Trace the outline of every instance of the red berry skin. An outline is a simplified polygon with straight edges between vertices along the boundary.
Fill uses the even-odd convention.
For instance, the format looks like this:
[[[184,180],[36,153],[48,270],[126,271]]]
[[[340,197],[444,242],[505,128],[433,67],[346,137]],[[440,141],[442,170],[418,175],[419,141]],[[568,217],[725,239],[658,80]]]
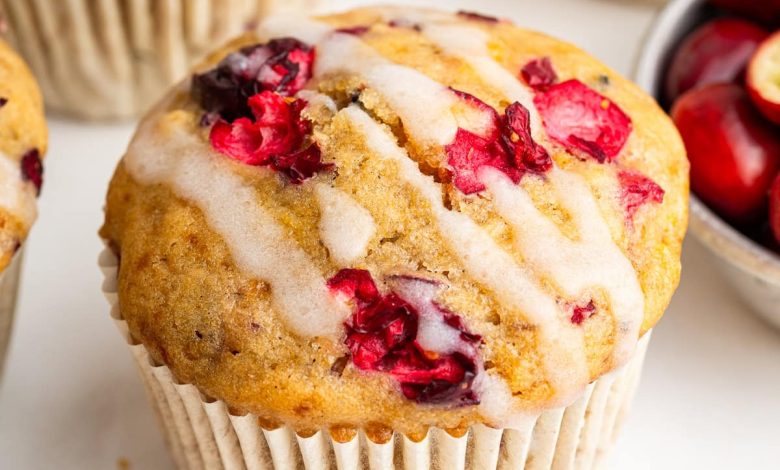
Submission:
[[[572,79],[551,86],[541,92],[537,92],[534,97],[534,102],[541,117],[548,136],[573,152],[586,154],[602,163],[610,162],[616,158],[627,141],[632,131],[632,122],[629,116],[615,103],[578,80]]]
[[[767,195],[772,180],[780,168],[780,133],[754,109],[747,94],[740,86],[733,84],[715,84],[689,91],[678,100],[672,110],[672,117],[683,138],[691,165],[691,187],[698,197],[726,219],[738,225],[748,224],[766,217]]]
[[[770,191],[770,204],[769,202],[770,226],[774,237],[778,244],[780,244],[780,174],[779,172],[772,185]]]
[[[686,37],[679,46],[671,61],[666,77],[665,96],[670,104],[688,90],[711,83],[726,83],[737,82],[742,76],[753,53],[761,42],[768,36],[768,32],[753,23],[739,19],[725,18],[714,20],[701,26]]]
[[[762,43],[753,56],[748,67],[746,77],[746,88],[754,104],[765,117],[776,124],[780,125],[780,97],[778,93],[780,89],[780,49],[780,29]]]
[[[710,0],[711,3],[731,13],[742,15],[762,23],[771,25],[780,23],[780,0]]]

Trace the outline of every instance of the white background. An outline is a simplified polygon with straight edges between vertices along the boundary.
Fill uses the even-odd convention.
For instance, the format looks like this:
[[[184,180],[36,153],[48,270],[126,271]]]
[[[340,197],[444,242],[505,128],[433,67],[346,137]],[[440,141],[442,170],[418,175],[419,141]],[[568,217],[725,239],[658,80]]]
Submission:
[[[125,346],[109,318],[106,305],[99,291],[101,278],[95,260],[101,247],[96,232],[101,222],[104,192],[111,173],[132,132],[132,125],[85,125],[52,118],[50,152],[48,156],[40,218],[29,241],[22,292],[6,376],[0,392],[0,469],[113,469],[121,457],[129,460],[132,469],[163,469],[172,467]],[[748,312],[714,270],[709,254],[693,239],[686,240],[682,284],[652,341],[644,379],[633,411],[611,461],[613,469],[777,468],[780,445],[780,335]],[[446,2],[447,8],[478,8],[575,42],[624,74],[630,74],[639,45],[658,8],[659,1],[599,0],[483,0]],[[337,3],[341,8],[370,2],[353,0]],[[445,2],[403,2],[439,6]]]

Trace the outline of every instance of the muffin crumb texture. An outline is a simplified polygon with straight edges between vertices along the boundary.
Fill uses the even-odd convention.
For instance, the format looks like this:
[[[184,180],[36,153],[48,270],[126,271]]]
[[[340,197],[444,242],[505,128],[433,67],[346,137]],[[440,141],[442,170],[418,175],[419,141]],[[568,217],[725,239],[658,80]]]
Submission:
[[[421,437],[432,426],[457,434],[476,422],[498,427],[515,427],[541,411],[573,402],[588,383],[628,362],[639,340],[661,317],[679,280],[681,243],[687,220],[688,166],[680,139],[663,111],[635,86],[571,45],[490,17],[410,9],[372,8],[306,20],[274,17],[213,55],[144,118],[110,185],[103,236],[120,258],[118,301],[134,340],[145,345],[154,359],[170,367],[178,381],[195,384],[206,396],[223,400],[233,412],[259,415],[268,428],[289,425],[302,434],[324,428],[346,443],[359,427],[378,440],[394,431]]]

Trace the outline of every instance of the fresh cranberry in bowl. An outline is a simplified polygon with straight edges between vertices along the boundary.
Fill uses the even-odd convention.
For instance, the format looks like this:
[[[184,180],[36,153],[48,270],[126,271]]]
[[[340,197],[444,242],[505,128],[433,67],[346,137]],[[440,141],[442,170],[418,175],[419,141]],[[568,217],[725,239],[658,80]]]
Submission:
[[[764,158],[768,149],[777,149],[776,141],[780,136],[780,128],[774,126],[757,111],[749,99],[743,99],[747,93],[742,78],[749,79],[741,70],[735,75],[736,80],[712,87],[735,87],[743,113],[737,113],[732,125],[723,125],[723,119],[710,119],[700,124],[697,141],[703,142],[707,139],[723,141],[723,126],[729,131],[725,135],[741,136],[740,140],[749,142],[758,138],[758,145],[747,145],[743,142],[735,148],[751,153],[739,157],[739,164],[730,165],[732,169],[739,168],[754,178],[758,175],[760,184],[748,184],[747,200],[758,200],[762,208],[752,213],[750,222],[738,222],[723,215],[718,202],[728,204],[731,200],[745,201],[747,195],[741,193],[740,186],[730,190],[704,192],[698,183],[697,163],[708,162],[706,153],[697,151],[689,152],[692,169],[692,192],[690,200],[690,232],[713,254],[706,267],[715,266],[748,306],[773,325],[780,329],[780,305],[777,301],[780,296],[780,246],[770,230],[768,188],[774,177]],[[672,0],[660,15],[646,39],[634,78],[641,87],[654,93],[657,99],[671,106],[665,95],[671,59],[678,54],[686,37],[699,27],[727,15],[742,14],[741,20],[760,19],[753,26],[762,30],[762,25],[770,26],[773,14],[776,21],[780,21],[778,0]],[[721,173],[725,179],[734,178],[733,174],[712,169],[709,174],[715,182]],[[678,124],[683,137],[696,125],[692,119],[685,125]],[[716,149],[715,157],[731,154],[733,149]],[[714,122],[718,125],[713,129],[703,129]],[[686,97],[698,91],[690,90]],[[758,161],[758,165],[745,163]],[[692,62],[696,62],[695,58],[687,58]]]
[[[777,31],[760,45],[750,62],[747,74],[747,89],[754,103],[766,118],[780,125],[780,31]]]
[[[665,97],[670,105],[687,90],[713,83],[729,83],[738,81],[743,74],[753,53],[768,35],[764,29],[750,22],[734,18],[724,18],[707,22],[694,31],[681,42],[672,58],[666,78]]]
[[[683,138],[691,165],[691,187],[698,197],[726,219],[738,225],[754,223],[765,217],[767,205],[767,194],[772,180],[780,168],[780,132],[764,119],[753,107],[747,94],[740,86],[733,84],[715,84],[689,91],[679,99],[673,108],[671,114]]]

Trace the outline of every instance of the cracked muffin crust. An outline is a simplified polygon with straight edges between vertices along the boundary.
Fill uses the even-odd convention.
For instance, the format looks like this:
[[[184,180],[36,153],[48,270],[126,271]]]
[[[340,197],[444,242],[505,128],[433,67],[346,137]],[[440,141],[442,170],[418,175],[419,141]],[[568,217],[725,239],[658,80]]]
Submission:
[[[0,40],[0,271],[5,269],[24,241],[36,217],[36,198],[40,191],[42,183],[42,158],[46,151],[47,135],[42,99],[36,83],[26,65],[6,43]]]
[[[253,412],[269,426],[288,425],[303,433],[324,427],[345,432],[360,426],[379,439],[388,428],[416,437],[432,426],[458,431],[476,422],[509,428],[536,412],[572,402],[587,384],[628,361],[640,337],[660,319],[678,282],[680,249],[687,218],[687,162],[679,136],[664,113],[640,89],[571,45],[490,17],[407,9],[373,8],[308,20],[276,17],[216,53],[143,120],[110,185],[102,235],[120,258],[118,281],[119,306],[134,339],[147,347],[154,359],[169,366],[179,381],[195,384],[205,395],[223,400],[236,413]]]

